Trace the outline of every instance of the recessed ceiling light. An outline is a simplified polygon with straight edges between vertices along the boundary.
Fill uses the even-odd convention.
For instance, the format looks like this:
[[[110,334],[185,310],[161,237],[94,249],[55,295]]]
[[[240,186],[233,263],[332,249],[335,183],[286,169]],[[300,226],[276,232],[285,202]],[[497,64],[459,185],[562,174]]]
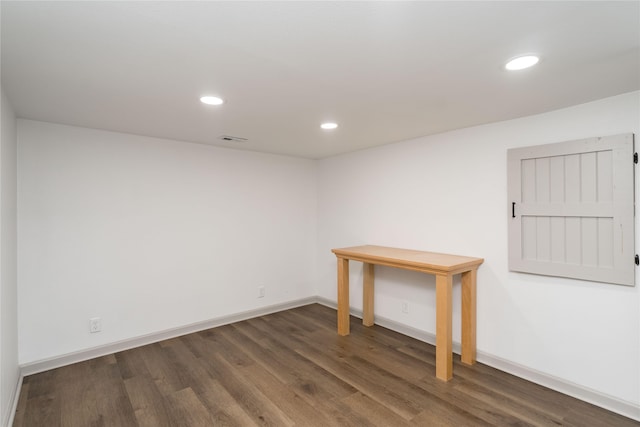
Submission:
[[[212,105],[220,105],[224,103],[224,100],[221,98],[213,96],[204,96],[200,98],[200,101],[205,104]]]
[[[338,127],[338,123],[328,122],[327,123],[323,123],[320,127],[323,129],[328,130],[336,129]]]
[[[537,56],[529,55],[521,56],[513,59],[508,62],[504,67],[508,70],[521,70],[532,66],[538,63],[539,59]]]

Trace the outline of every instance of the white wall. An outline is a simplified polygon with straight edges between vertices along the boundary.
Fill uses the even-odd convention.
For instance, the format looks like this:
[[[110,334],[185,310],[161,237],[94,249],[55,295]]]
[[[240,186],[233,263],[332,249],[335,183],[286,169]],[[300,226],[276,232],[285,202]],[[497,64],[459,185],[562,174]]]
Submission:
[[[13,111],[2,90],[1,95],[1,108],[0,179],[0,425],[8,425],[20,375],[18,364],[17,288],[16,233],[16,119]]]
[[[545,114],[455,131],[321,160],[319,164],[318,264],[320,296],[336,300],[336,262],[330,248],[367,244],[403,247],[486,258],[478,273],[478,351],[492,355],[640,407],[640,283],[633,287],[508,272],[507,258],[507,222],[510,212],[507,197],[506,149],[513,147],[558,142],[589,137],[631,132],[640,135],[640,92],[635,92]],[[434,278],[417,273],[377,267],[375,314],[430,333],[435,333]],[[351,306],[361,310],[362,264],[353,262],[351,269]],[[454,341],[459,341],[459,279],[454,284]],[[409,314],[401,313],[402,301],[409,301]],[[636,220],[636,237],[640,228]]]
[[[316,165],[313,161],[24,120],[18,120],[18,236],[20,364],[28,363],[210,319],[315,295],[316,201]],[[89,318],[102,317],[102,333],[89,334]],[[266,286],[266,297],[258,299],[258,285]]]

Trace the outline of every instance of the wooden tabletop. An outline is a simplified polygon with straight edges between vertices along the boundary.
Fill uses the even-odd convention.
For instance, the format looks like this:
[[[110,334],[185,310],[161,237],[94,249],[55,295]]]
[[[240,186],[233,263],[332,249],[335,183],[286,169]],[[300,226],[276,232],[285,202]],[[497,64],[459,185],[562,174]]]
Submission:
[[[332,249],[332,251],[337,257],[369,263],[413,270],[436,274],[441,273],[454,274],[465,271],[477,269],[479,265],[483,263],[484,259],[480,258],[423,251],[369,245]]]

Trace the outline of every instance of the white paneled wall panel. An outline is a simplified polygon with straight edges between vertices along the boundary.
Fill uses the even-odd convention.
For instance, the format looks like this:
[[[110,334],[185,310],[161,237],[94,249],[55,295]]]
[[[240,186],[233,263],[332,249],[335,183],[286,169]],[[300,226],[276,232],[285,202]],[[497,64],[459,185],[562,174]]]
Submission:
[[[633,135],[629,134],[508,150],[509,203],[513,209],[509,227],[510,257],[509,262],[511,271],[517,271],[577,278],[634,286],[634,243],[632,238],[625,239],[624,235],[633,236],[634,197],[633,186]]]

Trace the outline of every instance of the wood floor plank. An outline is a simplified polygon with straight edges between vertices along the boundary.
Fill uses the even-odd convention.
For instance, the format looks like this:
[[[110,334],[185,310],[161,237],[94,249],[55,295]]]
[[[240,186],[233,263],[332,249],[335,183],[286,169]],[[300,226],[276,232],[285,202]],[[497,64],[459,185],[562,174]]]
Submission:
[[[435,368],[431,365],[432,369],[427,370],[427,375],[424,375],[424,363],[398,352],[396,348],[388,345],[376,345],[367,337],[360,337],[355,334],[349,339],[369,348],[366,362],[355,355],[347,360],[358,369],[375,373],[378,378],[394,377],[402,387],[409,383],[422,387],[420,383],[413,381],[417,378],[421,378],[429,383],[423,387],[424,392],[430,391],[429,399],[433,400],[437,397],[448,400],[451,396],[453,387],[459,392],[464,393],[467,399],[482,400],[488,408],[499,404],[505,409],[505,413],[514,417],[511,421],[518,419],[535,424],[544,425],[558,425],[560,420],[546,414],[542,414],[530,409],[527,405],[523,405],[507,396],[494,393],[490,390],[467,382],[456,380],[446,384],[434,378]],[[328,331],[318,331],[310,335],[310,339],[319,342],[327,342],[320,336]],[[405,394],[419,396],[422,394],[414,390],[405,390]],[[503,419],[496,420],[492,418],[491,421],[508,421]]]
[[[354,341],[351,337],[338,340],[334,340],[328,336],[324,340],[320,337],[328,333],[324,330],[315,334],[301,339],[307,340],[307,346],[313,348],[316,355],[309,353],[307,357],[315,357],[318,364],[324,363],[320,359],[324,358],[328,361],[340,360],[343,366],[334,363],[330,369],[336,369],[344,375],[348,375],[348,381],[356,381],[351,384],[358,388],[376,392],[374,399],[385,400],[389,406],[389,401],[395,399],[398,406],[394,409],[407,420],[411,419],[421,411],[421,406],[415,399],[423,399],[424,390],[414,384],[399,377],[395,372],[395,368],[402,369],[399,364],[386,371],[377,365],[356,357],[359,352],[358,348],[367,348],[367,359],[369,360],[373,352],[371,346],[367,347],[357,343],[353,347]],[[406,371],[407,378],[421,377],[425,375],[418,370],[412,372]],[[376,384],[366,385],[367,378],[357,376],[362,373],[366,373],[366,377],[376,378]],[[321,342],[326,343],[331,341],[331,345],[317,346]],[[362,364],[367,364],[363,369]]]
[[[238,427],[259,425],[238,403],[219,382],[209,378],[207,390],[197,395],[199,399],[212,415],[215,426],[238,426]]]
[[[200,334],[204,339],[209,348],[215,348],[216,353],[224,356],[229,363],[237,367],[246,366],[254,363],[253,359],[247,355],[244,349],[240,348],[229,341],[224,331],[228,331],[232,327],[228,325],[217,328],[201,332]]]
[[[184,388],[166,397],[169,403],[168,407],[170,411],[170,425],[177,427],[204,426],[214,426],[214,420],[210,413],[198,398],[191,388]]]
[[[60,375],[60,390],[58,394],[61,407],[61,425],[84,425],[89,426],[96,425],[100,425],[102,421],[97,405],[98,397],[94,383],[83,380],[87,376],[95,376],[94,368],[87,362],[83,362],[76,366],[59,368],[67,374],[65,375]]]
[[[29,399],[27,403],[23,420],[23,426],[44,426],[57,427],[62,425],[61,420],[60,401],[53,395],[40,395]]]
[[[123,380],[117,365],[111,365],[102,367],[98,369],[94,369],[94,373],[99,379],[94,382],[96,397],[96,409],[98,413],[99,419],[104,420],[105,425],[109,424],[114,425],[129,426],[136,425],[136,417]]]
[[[292,387],[302,396],[306,395],[316,399],[323,399],[341,398],[353,394],[358,390],[341,380],[311,361],[303,357],[295,351],[290,349],[282,342],[272,338],[262,339],[256,341],[246,334],[247,330],[253,332],[253,338],[260,332],[247,323],[237,325],[238,339],[242,340],[244,349],[251,352],[255,360],[282,382]],[[247,339],[242,339],[243,334]]]
[[[435,379],[435,350],[433,346],[378,326],[364,327],[359,319],[351,317],[351,335],[342,337],[336,333],[336,311],[316,303],[112,354],[26,377],[23,382],[13,427],[190,426],[407,426],[512,426],[639,427],[640,423],[481,364],[470,366],[460,363],[458,356],[454,357],[454,379],[448,383]]]
[[[228,407],[223,410],[212,413],[213,421],[213,426],[228,427],[247,427],[258,426],[244,410],[239,405],[235,404]]]
[[[435,358],[426,360],[418,360],[408,356],[400,351],[398,346],[391,346],[379,343],[373,338],[355,335],[348,340],[352,344],[350,354],[361,354],[362,352],[358,347],[367,348],[367,359],[388,370],[393,372],[397,375],[407,379],[426,376],[434,377],[435,373]],[[308,337],[318,342],[329,342],[328,331],[319,331]],[[331,348],[345,352],[349,349],[343,346],[343,342],[336,341]]]
[[[360,392],[357,392],[350,396],[342,399],[354,412],[360,415],[370,423],[371,425],[383,427],[390,426],[400,427],[405,426],[412,426],[409,422],[382,404],[372,399],[368,396]]]
[[[407,399],[407,395],[388,388],[388,384],[381,383],[378,377],[370,375],[368,372],[359,371],[349,364],[338,355],[326,355],[314,349],[302,349],[298,350],[301,354],[356,388],[362,390],[366,390],[368,396],[385,405],[394,412],[403,417],[404,419],[409,420],[416,416],[422,409],[415,405],[412,399]]]
[[[206,385],[205,379],[209,377],[206,370],[198,361],[198,359],[188,346],[184,345],[184,340],[174,341],[178,344],[163,347],[164,355],[172,368],[176,376],[180,379],[181,383],[186,385],[197,393],[202,393]]]
[[[250,381],[282,411],[292,420],[294,425],[299,426],[303,426],[324,425],[329,426],[333,424],[331,419],[327,418],[325,414],[308,403],[306,399],[302,397],[294,390],[282,383],[267,371],[257,364],[254,364],[240,369],[246,380]]]
[[[542,413],[533,409],[527,404],[500,393],[495,392],[489,388],[463,380],[455,384],[455,391],[460,393],[468,398],[472,398],[483,403],[487,407],[492,407],[499,406],[504,412],[521,421],[533,425],[562,425],[562,417],[556,416],[548,412]]]
[[[142,357],[147,370],[158,386],[158,389],[165,395],[169,395],[184,388],[188,387],[189,383],[186,379],[181,377],[179,371],[178,373],[169,361],[165,349],[157,343],[155,344],[147,345],[139,348]]]
[[[315,425],[355,426],[359,427],[369,425],[367,420],[351,410],[349,406],[344,404],[341,399],[357,392],[355,388],[325,370],[288,347],[283,336],[273,333],[271,322],[261,318],[250,320],[233,325],[238,334],[243,335],[248,338],[242,340],[244,349],[249,352],[254,351],[253,356],[260,359],[260,363],[265,369],[291,388],[299,396],[312,406],[325,414],[329,420],[327,424],[316,423]],[[268,354],[255,349],[256,344],[270,352],[275,357],[264,357]]]
[[[28,378],[29,384],[28,395],[28,399],[33,399],[44,396],[47,396],[55,393],[57,381],[57,377],[62,368],[59,368],[41,373]]]
[[[493,425],[464,411],[452,410],[451,406],[434,403],[428,407],[419,414],[411,421],[413,426],[447,427],[453,426],[458,427],[484,427]]]
[[[169,357],[178,369],[182,371],[182,376],[188,377],[192,389],[198,398],[210,413],[216,426],[246,426],[257,425],[245,411],[240,407],[235,399],[229,394],[228,390],[209,374],[202,360],[213,356],[216,352],[216,346],[212,342],[205,339],[199,334],[190,334],[182,337],[177,341],[173,340],[173,345],[165,347]]]
[[[271,402],[255,385],[246,379],[241,374],[237,372],[237,368],[218,354],[214,354],[211,358],[200,360],[208,370],[209,373],[220,382],[243,410],[252,417],[253,421],[260,425],[283,426],[290,426],[294,425],[291,419]]]
[[[143,375],[149,377],[153,377],[147,366],[144,355],[145,353],[143,346],[135,349],[126,350],[115,354],[115,358],[120,368],[122,378],[126,380],[135,376]]]
[[[143,370],[140,374],[124,379],[125,388],[139,425],[144,426],[170,427],[170,418],[168,408],[168,403],[163,395],[158,388],[156,382]]]

